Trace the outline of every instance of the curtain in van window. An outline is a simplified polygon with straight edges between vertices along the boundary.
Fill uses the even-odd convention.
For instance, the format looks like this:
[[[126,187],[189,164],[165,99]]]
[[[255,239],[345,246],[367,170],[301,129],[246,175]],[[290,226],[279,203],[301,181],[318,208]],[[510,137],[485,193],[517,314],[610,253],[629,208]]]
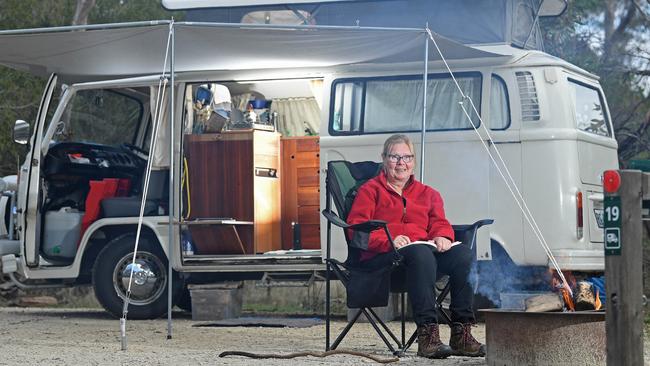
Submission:
[[[321,112],[314,97],[310,98],[286,98],[272,99],[271,108],[271,112],[278,112],[277,130],[285,136],[294,136],[317,135],[319,131],[320,117]]]
[[[422,119],[422,79],[417,80],[376,80],[367,82],[364,116],[364,132],[416,131],[421,129]],[[427,98],[427,130],[449,130],[473,128],[459,104],[463,99],[452,79],[448,78],[428,79]],[[471,97],[477,107],[480,108],[480,77],[458,77],[457,81],[465,94]],[[470,112],[476,125],[478,125],[478,119]],[[467,103],[467,110],[471,111],[471,106]]]

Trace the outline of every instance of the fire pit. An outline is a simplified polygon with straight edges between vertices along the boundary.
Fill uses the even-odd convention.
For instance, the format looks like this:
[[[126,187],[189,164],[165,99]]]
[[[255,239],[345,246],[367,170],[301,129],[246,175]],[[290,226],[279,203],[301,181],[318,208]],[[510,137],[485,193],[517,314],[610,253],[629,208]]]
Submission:
[[[485,317],[487,353],[486,360],[488,365],[563,365],[586,364],[592,365],[605,364],[606,358],[605,313],[601,311],[565,312],[530,312],[495,309],[479,310]]]

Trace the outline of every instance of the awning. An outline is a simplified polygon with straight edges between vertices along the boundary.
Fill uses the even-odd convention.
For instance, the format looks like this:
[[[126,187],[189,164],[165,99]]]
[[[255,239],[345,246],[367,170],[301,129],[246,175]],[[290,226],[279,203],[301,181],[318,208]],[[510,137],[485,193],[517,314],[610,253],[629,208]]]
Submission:
[[[175,72],[211,70],[236,70],[317,67],[364,63],[409,62],[423,61],[426,32],[420,29],[363,28],[347,27],[281,27],[204,23],[175,23]],[[91,27],[84,30],[74,27],[47,28],[21,31],[0,31],[0,64],[43,76],[56,72],[64,80],[85,80],[158,74],[162,71],[169,29],[168,22],[162,21],[152,25],[117,24]],[[433,34],[446,59],[460,59],[504,56],[466,46]],[[440,59],[435,50],[430,49],[430,60]]]

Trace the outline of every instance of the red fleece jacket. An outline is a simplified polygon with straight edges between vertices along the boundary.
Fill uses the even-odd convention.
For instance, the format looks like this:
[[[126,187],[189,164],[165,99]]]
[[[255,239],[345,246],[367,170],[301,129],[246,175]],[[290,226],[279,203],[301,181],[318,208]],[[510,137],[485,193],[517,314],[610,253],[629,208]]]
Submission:
[[[399,235],[407,235],[411,241],[424,240],[429,240],[435,237],[446,237],[453,241],[454,237],[453,229],[445,217],[442,197],[436,190],[415,180],[412,175],[404,188],[401,196],[388,186],[385,174],[383,170],[377,177],[371,179],[360,187],[347,219],[348,224],[357,224],[371,219],[387,221],[389,231],[393,238]],[[392,251],[391,245],[384,230],[375,230],[370,234],[368,246],[368,250],[363,252],[360,259],[365,260],[369,259],[380,253]]]

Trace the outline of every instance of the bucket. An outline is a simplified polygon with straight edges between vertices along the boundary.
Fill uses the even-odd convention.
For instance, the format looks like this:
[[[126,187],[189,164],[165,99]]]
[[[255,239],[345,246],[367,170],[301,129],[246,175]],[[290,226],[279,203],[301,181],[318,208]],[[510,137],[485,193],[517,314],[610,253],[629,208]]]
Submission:
[[[57,211],[48,211],[45,215],[45,231],[43,241],[42,249],[45,255],[49,257],[72,258],[75,256],[80,235],[81,224],[84,213],[69,207],[64,207]]]

